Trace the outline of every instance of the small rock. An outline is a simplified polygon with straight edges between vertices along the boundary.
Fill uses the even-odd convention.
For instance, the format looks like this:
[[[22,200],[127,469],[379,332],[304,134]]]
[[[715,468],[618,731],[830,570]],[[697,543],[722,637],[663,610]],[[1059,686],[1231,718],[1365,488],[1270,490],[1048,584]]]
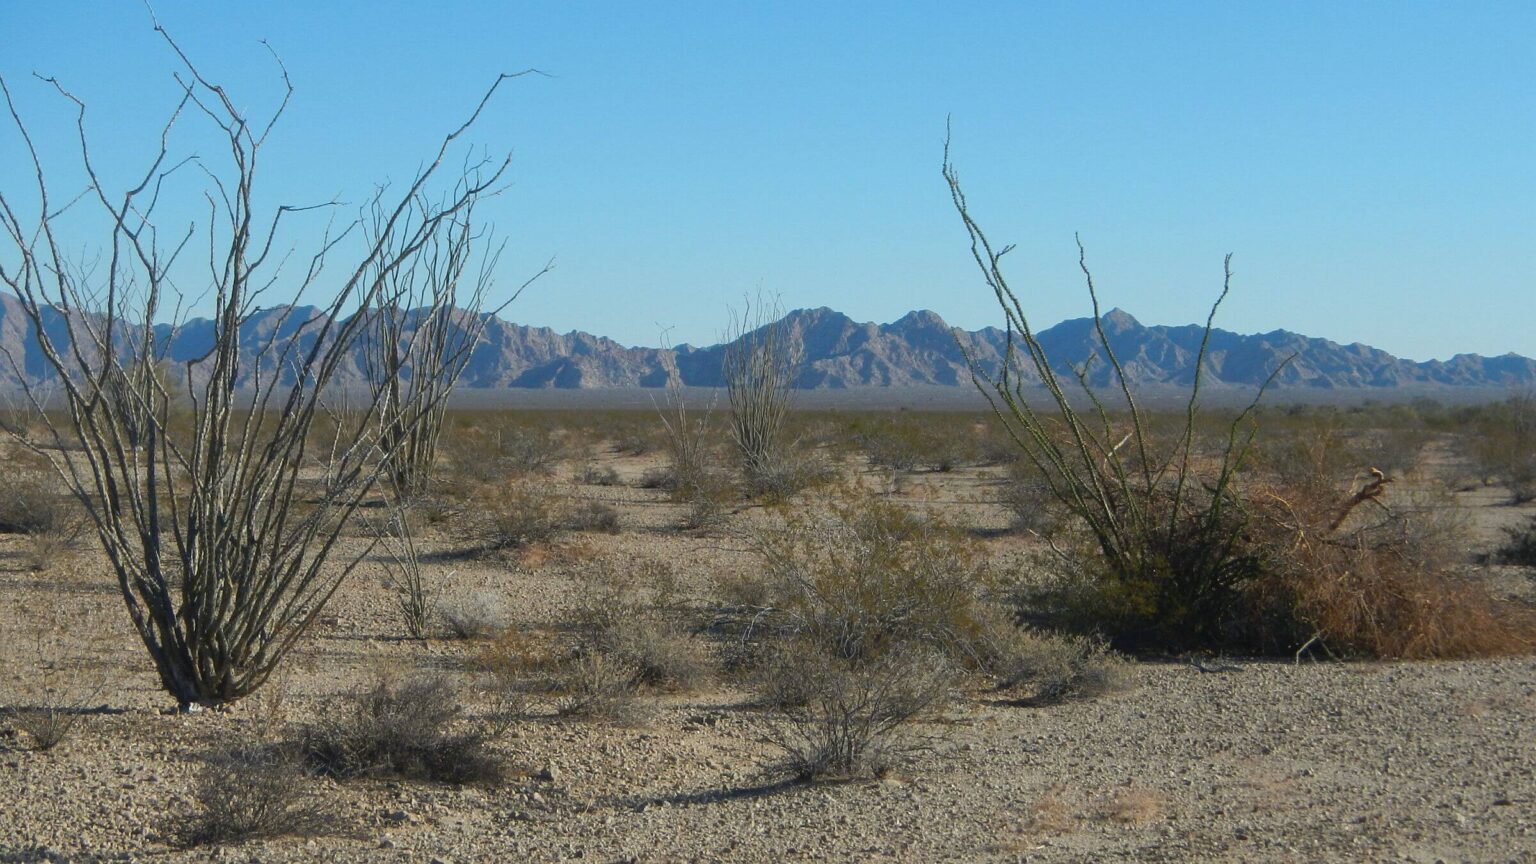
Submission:
[[[558,778],[557,770],[553,764],[546,764],[539,772],[536,776],[539,780],[547,782],[556,782]]]

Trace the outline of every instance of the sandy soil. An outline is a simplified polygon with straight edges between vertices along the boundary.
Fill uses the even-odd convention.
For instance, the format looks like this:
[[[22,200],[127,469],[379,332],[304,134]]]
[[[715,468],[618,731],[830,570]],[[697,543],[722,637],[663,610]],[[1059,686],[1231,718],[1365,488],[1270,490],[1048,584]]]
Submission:
[[[904,770],[878,781],[804,786],[778,783],[761,769],[773,757],[757,714],[731,689],[648,698],[655,708],[643,725],[625,727],[562,719],[538,707],[493,746],[517,771],[495,788],[378,781],[312,781],[344,816],[341,834],[187,850],[170,845],[168,829],[192,808],[189,783],[206,753],[306,719],[325,701],[382,669],[462,669],[471,644],[404,642],[376,561],[364,564],[273,686],[227,711],[173,715],[132,632],[105,562],[91,550],[43,574],[23,569],[20,537],[0,538],[0,705],[30,704],[48,684],[63,691],[105,679],[70,738],[49,753],[26,751],[17,732],[0,732],[0,861],[182,860],[257,861],[938,861],[1536,861],[1536,658],[1446,663],[1298,663],[1238,658],[1136,664],[1132,689],[1114,696],[1047,707],[1020,707],[983,692],[964,693],[918,730],[929,748]],[[754,555],[727,530],[694,535],[673,528],[682,511],[659,493],[625,485],[580,489],[620,508],[622,533],[572,536],[552,551],[520,559],[443,557],[431,566],[458,593],[490,591],[504,597],[515,627],[545,626],[562,620],[577,572],[605,561],[628,567],[649,560],[668,563],[698,593],[719,575],[757,567]],[[1007,558],[1025,542],[996,531],[1005,521],[986,472],[964,471],[907,481],[899,496],[977,530],[990,554]],[[1472,517],[1467,552],[1489,549],[1499,528],[1533,511],[1500,505],[1498,491],[1472,487],[1455,504]],[[1480,567],[1501,591],[1536,596],[1536,574],[1516,568]],[[601,456],[631,484],[655,459]],[[730,517],[737,527],[765,516],[751,508]],[[426,551],[452,550],[444,539]]]

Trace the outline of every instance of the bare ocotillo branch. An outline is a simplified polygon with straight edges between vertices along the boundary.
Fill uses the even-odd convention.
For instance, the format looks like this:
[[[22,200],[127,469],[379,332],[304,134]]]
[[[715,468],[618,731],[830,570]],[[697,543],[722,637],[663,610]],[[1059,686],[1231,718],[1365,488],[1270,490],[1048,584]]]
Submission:
[[[279,236],[283,221],[306,207],[282,206],[263,211],[256,193],[262,147],[281,109],[261,123],[246,117],[223,87],[206,78],[158,22],[156,27],[178,58],[183,98],[165,129],[187,112],[216,126],[226,146],[221,163],[169,159],[165,134],[143,177],[124,193],[110,193],[96,171],[85,129],[85,103],[54,84],[78,108],[78,155],[90,184],[85,197],[109,225],[100,268],[73,266],[63,254],[66,208],[54,205],[42,161],[4,81],[0,87],[35,174],[35,217],[23,217],[21,202],[0,191],[1,282],[16,294],[35,335],[68,422],[47,426],[43,441],[23,434],[22,442],[47,456],[86,508],[119,582],[125,605],[167,691],[183,704],[231,702],[261,686],[361,559],[353,554],[334,560],[341,527],[425,429],[435,428],[452,381],[479,331],[455,324],[456,287],[473,237],[469,219],[478,200],[499,190],[511,156],[466,164],[438,198],[438,175],[448,152],[477,119],[506,75],[497,79],[394,200],[377,193],[367,221],[327,227],[303,272],[283,273]],[[339,441],[322,465],[323,483],[301,472],[312,423],[325,410],[321,398],[378,316],[367,314],[418,291],[427,305],[404,350],[407,364],[425,352],[450,380],[420,387],[374,387],[355,406],[356,435]],[[169,276],[193,233],[159,236],[155,214],[165,176],[186,164],[196,164],[207,178],[205,295],[212,301],[211,346],[204,356],[167,369],[167,351],[185,307]],[[318,315],[258,331],[248,326],[262,294],[277,285],[293,285],[295,297],[320,284],[327,277]],[[478,308],[489,284],[489,270],[474,273],[469,305]],[[346,269],[328,268],[346,240],[360,247]],[[30,381],[29,397],[37,406],[44,394]],[[411,273],[437,277],[413,283]]]

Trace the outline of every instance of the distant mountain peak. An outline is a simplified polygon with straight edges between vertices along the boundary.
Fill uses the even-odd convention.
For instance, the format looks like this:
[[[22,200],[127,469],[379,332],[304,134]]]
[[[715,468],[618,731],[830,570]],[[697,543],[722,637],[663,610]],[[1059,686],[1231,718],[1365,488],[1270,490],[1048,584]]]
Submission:
[[[1115,307],[1101,316],[1101,322],[1106,332],[1116,334],[1142,329],[1140,322],[1132,315],[1119,307]]]
[[[969,386],[972,361],[986,374],[994,373],[1007,356],[1007,331],[992,326],[976,331],[953,330],[936,311],[915,310],[886,325],[858,322],[830,307],[791,310],[783,319],[803,361],[795,385],[811,389],[923,386]],[[1203,365],[1205,380],[1213,387],[1255,387],[1291,357],[1274,381],[1276,388],[1377,391],[1402,387],[1502,388],[1536,385],[1536,360],[1511,354],[1490,358],[1467,354],[1417,364],[1360,344],[1343,345],[1281,330],[1251,336],[1213,329]],[[728,345],[633,348],[577,330],[563,334],[491,317],[459,384],[469,389],[662,387],[678,376],[689,386],[722,386],[721,367]],[[1102,315],[1101,325],[1132,385],[1186,387],[1192,381],[1203,334],[1202,326],[1146,326],[1118,306]],[[325,312],[312,306],[265,308],[246,321],[241,330],[242,383],[287,374],[272,362],[286,339],[315,339]],[[1113,367],[1103,361],[1105,347],[1091,318],[1077,318],[1034,333],[1061,376],[1083,368],[1094,386],[1112,386]],[[44,381],[51,374],[31,327],[14,296],[0,292],[0,350],[17,360],[16,366],[0,365],[0,387],[16,387],[18,370],[29,381]],[[174,363],[203,362],[214,337],[213,322],[193,318],[177,328],[156,328]],[[364,345],[337,372],[337,384],[356,387],[364,382]],[[55,338],[64,338],[68,328],[50,318],[44,323]],[[1033,368],[1019,370],[1027,381],[1037,374]]]
[[[946,331],[950,330],[949,326],[939,314],[932,310],[912,310],[888,326],[892,328],[911,329],[940,329]]]

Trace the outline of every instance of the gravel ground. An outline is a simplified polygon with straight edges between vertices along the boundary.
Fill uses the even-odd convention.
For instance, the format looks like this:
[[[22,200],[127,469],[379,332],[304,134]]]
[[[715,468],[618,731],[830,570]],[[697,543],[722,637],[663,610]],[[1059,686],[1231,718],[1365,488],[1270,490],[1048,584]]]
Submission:
[[[8,615],[0,656],[0,705],[26,704],[46,681],[66,688],[106,676],[70,738],[49,753],[31,752],[0,722],[0,862],[11,861],[705,861],[1536,861],[1536,660],[1526,658],[1450,663],[1292,663],[1238,658],[1135,664],[1131,689],[1109,697],[1045,707],[1022,707],[985,692],[966,692],[913,732],[926,747],[909,765],[879,781],[804,786],[779,783],[763,769],[772,759],[760,716],[730,689],[657,698],[647,721],[629,728],[557,718],[541,708],[493,744],[513,776],[492,788],[382,781],[306,780],[339,812],[339,829],[325,836],[186,850],[169,843],[170,831],[192,811],[191,780],[209,751],[306,718],[325,700],[383,667],[459,669],[472,646],[456,642],[403,643],[375,564],[366,564],[269,690],[227,711],[172,715],[129,628],[104,563],[90,552],[49,574],[27,573],[18,565],[20,537],[0,539],[0,603]],[[517,626],[549,625],[567,609],[574,574],[600,563],[666,562],[700,592],[719,574],[755,566],[744,544],[727,533],[687,534],[670,528],[680,512],[657,493],[622,486],[583,489],[619,507],[623,533],[577,537],[550,553],[519,559],[442,557],[431,566],[460,592],[487,591],[502,597]],[[1000,514],[977,504],[985,478],[958,474],[910,485],[903,493],[963,513],[978,528],[997,527]],[[1500,585],[1530,595],[1534,574],[1516,568],[1483,568]],[[40,608],[74,625],[30,636]],[[998,556],[1016,554],[1019,541],[1004,536],[983,541]],[[637,477],[644,464],[623,459],[620,474]],[[738,525],[764,516],[750,509],[730,517]],[[1509,521],[1507,506],[1488,519]]]

